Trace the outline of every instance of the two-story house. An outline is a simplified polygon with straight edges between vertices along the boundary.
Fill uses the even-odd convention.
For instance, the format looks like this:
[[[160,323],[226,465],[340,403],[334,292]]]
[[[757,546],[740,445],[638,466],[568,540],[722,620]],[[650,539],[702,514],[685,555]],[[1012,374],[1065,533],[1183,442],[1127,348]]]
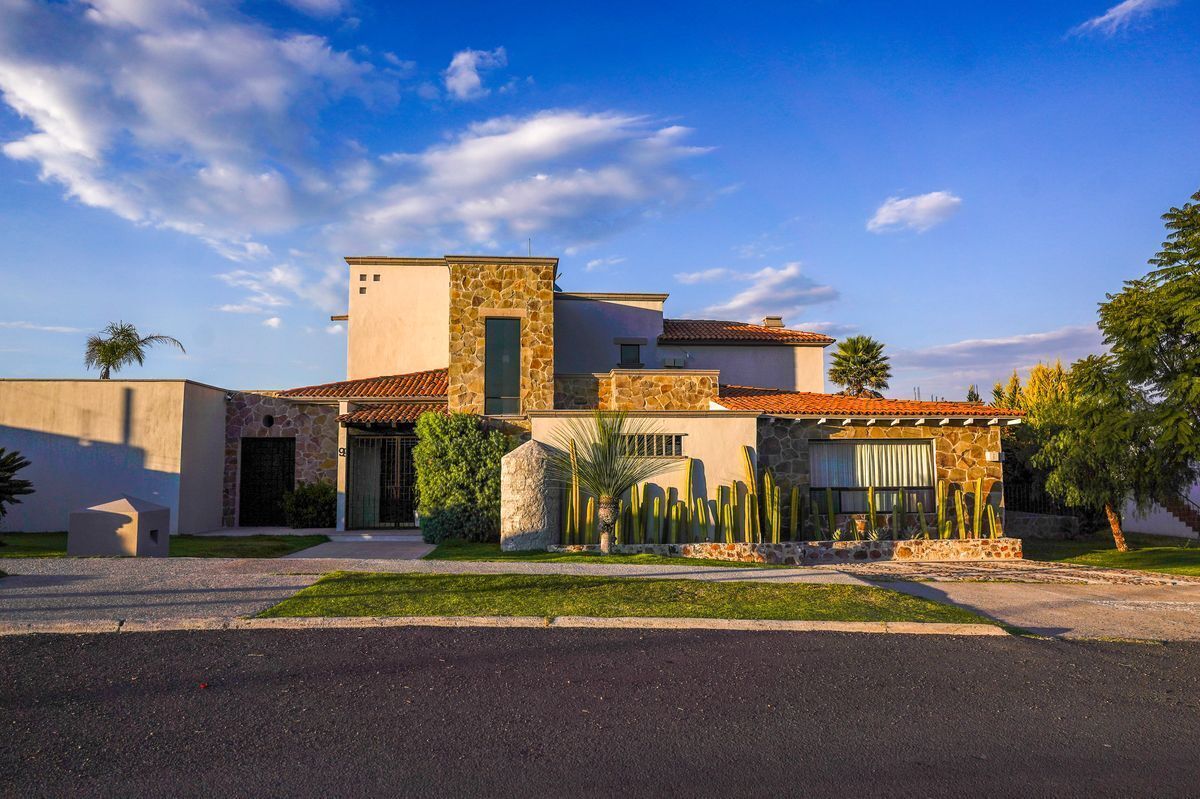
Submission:
[[[744,476],[743,446],[753,448],[760,468],[770,467],[785,489],[835,490],[842,513],[863,510],[866,487],[909,491],[931,508],[937,479],[963,484],[980,477],[1001,492],[1000,428],[1020,415],[975,404],[856,398],[824,393],[824,349],[835,341],[827,336],[787,328],[778,316],[757,323],[666,318],[666,293],[577,293],[560,289],[557,258],[447,256],[440,258],[350,257],[348,313],[335,317],[348,325],[347,380],[274,392],[239,392],[228,405],[224,514],[227,525],[277,522],[276,497],[297,479],[332,479],[339,487],[339,528],[354,529],[407,526],[414,523],[413,428],[420,413],[455,411],[476,414],[520,437],[550,442],[565,420],[600,409],[622,410],[651,418],[661,433],[651,445],[654,457],[692,457],[698,496],[714,496],[718,486]],[[657,482],[668,485],[683,478],[668,476]]]

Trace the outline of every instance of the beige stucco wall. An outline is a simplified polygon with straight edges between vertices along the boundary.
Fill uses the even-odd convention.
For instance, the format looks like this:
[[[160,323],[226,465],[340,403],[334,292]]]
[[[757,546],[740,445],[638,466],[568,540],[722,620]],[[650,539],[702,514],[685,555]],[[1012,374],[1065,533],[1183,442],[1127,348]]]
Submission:
[[[580,373],[605,372],[619,365],[620,349],[615,338],[641,338],[646,340],[641,349],[641,363],[650,368],[658,368],[657,337],[663,332],[663,300],[625,299],[618,300],[581,298],[576,295],[556,294],[554,305],[555,329],[554,369],[556,373]]]
[[[649,421],[660,434],[684,434],[684,456],[695,459],[693,478],[693,494],[716,500],[718,486],[746,480],[742,446],[757,447],[756,415],[730,412],[707,413],[673,413],[650,416],[637,415],[630,418]],[[548,417],[535,415],[532,419],[532,439],[554,445],[560,432],[567,432],[573,419],[589,420],[589,415],[585,413]],[[683,458],[678,467],[650,481],[665,490],[682,489],[684,481]]]
[[[716,369],[720,371],[720,382],[724,384],[741,385],[799,391],[824,392],[824,348],[820,346],[753,346],[749,345],[723,346],[698,345],[672,346],[663,345],[658,348],[659,358],[687,358],[687,369]]]
[[[349,267],[349,310],[347,356],[347,380],[444,368],[449,365],[449,271],[442,261],[390,263],[384,261],[361,263],[356,260]]]
[[[69,512],[130,494],[171,508],[171,532],[195,532],[215,526],[220,514],[221,451],[224,437],[224,390],[178,380],[0,380],[0,446],[19,451],[32,462],[20,475],[32,481],[37,492],[11,508],[4,522],[5,529],[31,531],[66,530]],[[186,479],[180,476],[185,463],[189,473]],[[190,445],[185,457],[185,438]]]

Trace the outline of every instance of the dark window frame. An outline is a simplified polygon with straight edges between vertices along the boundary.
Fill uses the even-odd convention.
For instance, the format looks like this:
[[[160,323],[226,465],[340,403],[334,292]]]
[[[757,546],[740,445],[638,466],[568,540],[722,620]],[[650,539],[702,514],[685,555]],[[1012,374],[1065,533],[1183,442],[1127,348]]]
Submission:
[[[641,344],[633,343],[618,343],[619,351],[619,366],[625,368],[639,368],[643,366],[641,358]],[[632,351],[632,360],[626,357],[628,351]]]

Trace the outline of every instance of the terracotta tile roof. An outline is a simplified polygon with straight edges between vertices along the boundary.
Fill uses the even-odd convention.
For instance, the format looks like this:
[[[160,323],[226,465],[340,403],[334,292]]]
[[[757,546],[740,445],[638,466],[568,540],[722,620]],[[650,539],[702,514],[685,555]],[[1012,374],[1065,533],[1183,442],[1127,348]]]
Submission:
[[[727,385],[721,385],[717,402],[729,410],[755,410],[771,414],[825,416],[936,417],[1016,418],[1025,415],[1022,411],[997,408],[980,404],[961,402],[931,402],[846,396],[838,394],[784,391],[774,389]]]
[[[833,338],[817,333],[784,328],[778,328],[733,321],[678,319],[663,319],[664,330],[657,340],[661,343],[713,343],[746,342],[787,345],[808,344],[826,345],[835,342]]]
[[[338,422],[363,424],[368,423],[413,423],[423,413],[428,412],[447,413],[447,404],[443,402],[415,401],[405,401],[379,404],[361,407],[349,413],[337,416]]]
[[[336,398],[340,399],[363,398],[419,397],[445,397],[447,393],[447,369],[437,369],[412,373],[330,383],[301,387],[278,392],[278,396],[287,397]]]

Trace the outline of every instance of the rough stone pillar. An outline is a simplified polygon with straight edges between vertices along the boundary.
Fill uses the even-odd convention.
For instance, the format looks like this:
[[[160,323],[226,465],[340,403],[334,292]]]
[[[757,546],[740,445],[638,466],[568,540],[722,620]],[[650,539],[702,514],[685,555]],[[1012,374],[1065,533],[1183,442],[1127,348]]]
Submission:
[[[501,548],[506,551],[525,550],[541,550],[559,542],[560,493],[547,474],[547,465],[551,448],[544,443],[530,440],[503,456],[501,464]]]

